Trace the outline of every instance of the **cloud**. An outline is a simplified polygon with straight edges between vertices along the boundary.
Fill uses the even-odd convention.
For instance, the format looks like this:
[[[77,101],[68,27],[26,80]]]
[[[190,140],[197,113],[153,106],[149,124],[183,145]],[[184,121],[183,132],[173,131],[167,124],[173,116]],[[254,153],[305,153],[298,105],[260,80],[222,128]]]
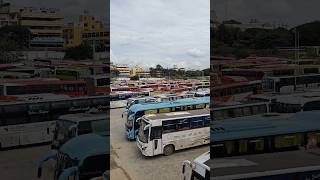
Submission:
[[[140,0],[111,0],[110,14],[111,18],[110,28],[111,30],[111,47],[114,53],[117,57],[116,63],[136,63],[141,66],[153,66],[160,64],[164,67],[171,67],[175,64],[181,67],[192,67],[197,61],[201,64],[200,68],[209,68],[209,51],[210,45],[209,40],[210,36],[209,27],[209,23],[210,13],[208,0],[201,0],[196,2],[192,0],[177,0],[173,1],[165,0],[150,1]]]
[[[203,57],[205,54],[200,50],[196,48],[195,48],[188,50],[188,54],[193,57]]]

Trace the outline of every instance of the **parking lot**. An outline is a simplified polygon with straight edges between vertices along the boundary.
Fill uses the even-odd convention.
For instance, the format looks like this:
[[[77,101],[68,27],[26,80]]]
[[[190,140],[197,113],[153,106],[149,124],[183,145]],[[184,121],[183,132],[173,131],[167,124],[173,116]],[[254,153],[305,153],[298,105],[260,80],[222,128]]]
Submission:
[[[150,180],[154,179],[161,180],[176,180],[180,179],[181,163],[184,160],[192,160],[208,150],[208,146],[206,146],[179,151],[170,156],[145,157],[141,154],[134,141],[129,141],[126,139],[124,126],[125,118],[121,119],[121,114],[124,109],[111,109],[111,180]],[[0,151],[0,179],[9,180],[37,180],[37,161],[50,150],[50,145],[36,145],[38,146],[23,147]],[[39,180],[49,180],[53,179],[53,162],[45,164],[45,165],[42,171],[42,178]]]
[[[121,115],[124,110],[123,108],[121,109],[112,109],[111,112],[111,155],[113,160],[115,161],[111,167],[111,179],[119,180],[125,177],[118,177],[117,174],[124,174],[126,179],[137,180],[151,180],[155,179],[160,180],[177,180],[181,179],[180,172],[181,174],[181,162],[184,160],[192,160],[203,153],[209,150],[209,146],[198,147],[190,149],[179,151],[169,156],[144,157],[140,152],[135,142],[130,141],[126,140],[124,122],[125,124],[125,118],[121,119]]]

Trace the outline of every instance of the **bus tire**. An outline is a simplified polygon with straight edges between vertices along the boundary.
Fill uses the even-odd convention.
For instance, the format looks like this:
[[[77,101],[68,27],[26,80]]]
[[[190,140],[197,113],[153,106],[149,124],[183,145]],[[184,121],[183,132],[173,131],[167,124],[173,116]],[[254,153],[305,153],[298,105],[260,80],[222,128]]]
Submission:
[[[174,153],[175,149],[173,145],[169,144],[171,145],[166,145],[164,148],[163,152],[165,156],[168,156]]]

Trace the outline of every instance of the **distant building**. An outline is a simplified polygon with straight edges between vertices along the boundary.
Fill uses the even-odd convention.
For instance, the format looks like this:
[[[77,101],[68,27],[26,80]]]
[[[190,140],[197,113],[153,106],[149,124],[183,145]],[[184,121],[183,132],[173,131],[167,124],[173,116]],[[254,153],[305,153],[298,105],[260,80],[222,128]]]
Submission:
[[[0,27],[7,26],[19,25],[18,24],[18,12],[16,11],[12,11],[10,8],[10,4],[8,3],[4,3],[0,1]]]
[[[287,25],[285,24],[273,24],[266,22],[261,22],[256,19],[252,19],[247,23],[243,23],[233,20],[224,21],[223,24],[226,26],[230,27],[239,28],[243,31],[246,31],[244,30],[254,28],[263,29],[274,29],[279,27],[286,28],[287,28]]]
[[[118,64],[114,65],[114,66],[117,71],[119,71],[119,77],[130,77],[130,70],[128,65],[126,64]]]
[[[29,29],[31,33],[30,41],[29,44],[30,48],[41,49],[45,48],[46,49],[50,48],[55,49],[63,48],[63,43],[64,41],[62,37],[62,32],[63,20],[64,18],[62,13],[59,9],[49,8],[24,7],[13,6],[9,3],[1,3],[0,10],[0,14],[1,20],[0,22],[1,26],[10,25],[20,25]]]
[[[87,43],[87,44],[91,45],[95,44],[95,47],[102,45],[106,48],[108,48],[110,43],[109,42],[109,37],[110,35],[108,29],[104,26],[103,22],[98,20],[94,17],[89,15],[80,15],[79,18],[79,22],[77,23],[70,23],[64,27],[63,32],[63,36],[65,40],[65,44],[64,45],[66,48],[73,47],[77,46],[83,43]]]
[[[137,66],[135,68],[134,67],[130,73],[130,77],[134,77],[137,76],[141,78],[149,78],[151,77],[150,72],[149,70],[143,70],[141,67]]]

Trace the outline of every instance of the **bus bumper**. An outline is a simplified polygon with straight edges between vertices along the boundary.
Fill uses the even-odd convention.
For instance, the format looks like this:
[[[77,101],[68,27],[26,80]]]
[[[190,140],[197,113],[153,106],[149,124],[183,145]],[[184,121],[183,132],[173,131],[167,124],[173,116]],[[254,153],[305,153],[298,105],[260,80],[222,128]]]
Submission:
[[[144,156],[153,156],[153,155],[149,150],[148,152],[147,145],[146,144],[141,142],[138,137],[137,139],[136,137],[136,143],[141,152]]]

